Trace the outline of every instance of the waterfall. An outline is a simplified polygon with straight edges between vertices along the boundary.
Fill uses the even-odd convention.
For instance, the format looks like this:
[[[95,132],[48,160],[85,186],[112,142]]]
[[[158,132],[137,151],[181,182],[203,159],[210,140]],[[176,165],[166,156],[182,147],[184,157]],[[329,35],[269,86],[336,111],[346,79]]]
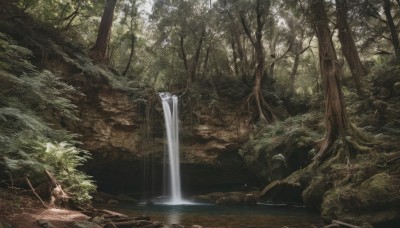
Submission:
[[[181,193],[180,174],[179,147],[179,143],[178,112],[178,100],[177,96],[164,92],[165,93],[160,93],[164,114],[165,123],[168,143],[168,148],[170,173],[171,202],[170,200],[169,204],[183,204]]]

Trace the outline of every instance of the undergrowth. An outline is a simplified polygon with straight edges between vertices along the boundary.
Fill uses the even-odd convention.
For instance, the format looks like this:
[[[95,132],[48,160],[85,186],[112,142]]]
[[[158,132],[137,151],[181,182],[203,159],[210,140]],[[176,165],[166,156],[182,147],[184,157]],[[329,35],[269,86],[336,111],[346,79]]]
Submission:
[[[75,145],[79,142],[75,141],[76,135],[64,130],[53,129],[46,115],[57,115],[63,118],[77,120],[75,106],[69,99],[73,96],[81,95],[73,87],[63,82],[61,77],[49,71],[37,69],[31,62],[34,57],[31,50],[21,46],[13,39],[0,32],[0,93],[2,97],[0,101],[0,176],[3,180],[3,184],[12,182],[12,186],[23,186],[23,179],[27,177],[36,186],[44,182],[46,177],[43,170],[47,169],[53,173],[76,203],[84,203],[91,199],[89,193],[95,189],[95,185],[86,174],[77,169],[90,157],[88,152],[78,149]]]
[[[314,148],[315,144],[323,137],[323,127],[321,121],[322,117],[320,113],[313,112],[288,118],[284,121],[278,121],[272,124],[265,126],[258,126],[248,141],[239,152],[245,162],[247,167],[251,167],[252,171],[262,180],[268,182],[277,179],[284,178],[292,172],[307,165],[316,152]],[[276,165],[274,161],[282,163],[283,173],[277,174],[273,172],[282,172],[278,170],[274,171]]]

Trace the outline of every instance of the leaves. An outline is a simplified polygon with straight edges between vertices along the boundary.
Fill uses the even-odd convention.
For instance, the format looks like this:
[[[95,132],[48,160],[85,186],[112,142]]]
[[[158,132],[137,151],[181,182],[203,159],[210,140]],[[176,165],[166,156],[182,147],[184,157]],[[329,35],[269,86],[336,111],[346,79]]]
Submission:
[[[89,201],[90,197],[89,193],[94,191],[95,187],[94,183],[89,176],[77,169],[80,166],[90,158],[90,154],[88,152],[75,147],[69,143],[65,142],[58,143],[46,142],[46,139],[33,137],[29,139],[23,138],[19,138],[20,149],[11,153],[7,153],[4,159],[7,171],[13,174],[13,176],[20,177],[28,176],[33,181],[37,183],[41,183],[46,181],[44,173],[43,173],[45,169],[50,170],[54,173],[58,181],[60,181],[62,185],[77,203],[85,203]]]
[[[76,120],[75,105],[71,102],[70,97],[79,93],[71,86],[62,81],[61,77],[47,70],[40,71],[29,61],[33,56],[32,51],[19,45],[7,35],[0,33],[0,93],[2,97],[0,101],[0,164],[5,167],[0,175],[7,171],[15,179],[27,177],[35,184],[46,182],[44,169],[51,170],[59,181],[64,185],[77,203],[87,202],[90,198],[89,193],[95,190],[95,186],[90,177],[76,169],[90,158],[89,153],[74,146],[76,135],[64,130],[53,130],[45,117],[46,112],[56,113],[64,118]]]

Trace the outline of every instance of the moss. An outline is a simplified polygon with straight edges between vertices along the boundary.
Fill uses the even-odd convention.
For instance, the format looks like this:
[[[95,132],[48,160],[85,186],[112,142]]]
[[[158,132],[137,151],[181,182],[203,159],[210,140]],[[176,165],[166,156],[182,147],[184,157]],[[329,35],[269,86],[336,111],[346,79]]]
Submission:
[[[394,177],[384,172],[375,175],[362,182],[359,186],[354,186],[351,184],[347,184],[343,186],[334,188],[326,192],[323,198],[323,201],[321,205],[321,214],[325,219],[340,218],[344,218],[349,221],[360,223],[366,221],[373,224],[385,221],[384,219],[388,217],[392,217],[393,211],[400,206],[400,196],[394,193],[399,190]],[[363,214],[367,214],[372,213],[379,214],[381,215],[368,218],[364,217],[361,219],[354,215]]]
[[[283,121],[278,122],[265,126],[261,126],[250,136],[250,140],[245,144],[239,152],[246,164],[258,177],[263,182],[281,179],[287,177],[289,173],[297,170],[308,165],[311,160],[310,152],[318,141],[322,138],[322,130],[320,122],[321,118],[320,113],[313,112],[302,115],[291,117]],[[274,168],[274,157],[279,154],[285,158],[282,167]]]
[[[311,208],[319,210],[321,204],[323,200],[323,197],[325,193],[328,189],[332,187],[332,183],[331,183],[322,175],[318,175],[317,177],[313,177],[312,181],[311,182],[305,190],[303,191],[302,196],[305,205]]]

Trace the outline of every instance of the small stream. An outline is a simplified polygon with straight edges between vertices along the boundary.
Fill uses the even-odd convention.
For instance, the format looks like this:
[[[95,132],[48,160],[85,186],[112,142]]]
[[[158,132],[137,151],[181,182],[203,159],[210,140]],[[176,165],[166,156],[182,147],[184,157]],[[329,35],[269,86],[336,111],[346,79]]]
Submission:
[[[123,205],[107,206],[108,209],[116,211],[132,216],[148,216],[153,220],[161,221],[169,225],[174,224],[178,224],[186,226],[199,225],[206,227],[263,227],[280,228],[284,226],[291,227],[319,227],[323,225],[322,218],[317,214],[307,211],[305,207],[266,204],[254,206],[226,206],[199,204],[194,205]]]

